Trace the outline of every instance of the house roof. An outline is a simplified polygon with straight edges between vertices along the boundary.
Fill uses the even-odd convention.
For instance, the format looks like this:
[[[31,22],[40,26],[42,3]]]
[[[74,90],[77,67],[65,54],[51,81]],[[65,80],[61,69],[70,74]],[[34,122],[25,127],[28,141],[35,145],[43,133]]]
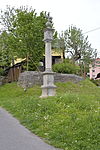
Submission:
[[[18,58],[14,60],[14,63],[15,65],[22,62],[26,60],[26,58],[22,59],[23,58]],[[12,64],[11,65],[12,67]]]

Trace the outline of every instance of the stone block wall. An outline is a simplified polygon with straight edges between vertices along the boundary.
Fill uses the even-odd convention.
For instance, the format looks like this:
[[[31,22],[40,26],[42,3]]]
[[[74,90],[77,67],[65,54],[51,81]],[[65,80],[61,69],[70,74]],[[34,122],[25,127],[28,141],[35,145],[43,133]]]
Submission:
[[[70,81],[76,83],[82,80],[83,80],[83,78],[79,76],[72,74],[67,74],[55,73],[54,78],[55,82],[69,82]]]
[[[1,76],[0,77],[0,87],[4,82],[5,77]]]
[[[21,73],[18,80],[18,85],[24,88],[25,89],[33,86],[34,85],[42,85],[43,83],[43,72],[26,71],[26,72]],[[58,82],[66,82],[70,81],[76,83],[82,80],[83,80],[83,78],[79,76],[72,74],[68,74],[54,73],[54,79],[55,83]]]

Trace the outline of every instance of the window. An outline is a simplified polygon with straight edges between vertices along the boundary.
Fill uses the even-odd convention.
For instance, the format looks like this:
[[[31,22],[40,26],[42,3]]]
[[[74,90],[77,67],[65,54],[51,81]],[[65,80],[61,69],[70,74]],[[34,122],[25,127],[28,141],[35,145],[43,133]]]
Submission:
[[[100,61],[96,61],[97,64],[100,64]]]
[[[92,72],[95,72],[95,70],[92,70]]]
[[[100,67],[100,65],[96,65],[96,67]]]

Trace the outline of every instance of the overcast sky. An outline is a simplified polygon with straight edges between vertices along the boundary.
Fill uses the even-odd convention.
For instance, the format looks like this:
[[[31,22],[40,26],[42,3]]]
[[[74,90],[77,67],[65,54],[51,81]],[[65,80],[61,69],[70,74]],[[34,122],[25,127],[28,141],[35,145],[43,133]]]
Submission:
[[[0,0],[0,9],[5,9],[7,4],[8,5],[18,7],[23,5],[24,6],[28,5],[29,7],[32,6],[34,10],[35,8],[36,10],[36,12],[46,11],[51,13],[51,15],[53,18],[54,25],[55,29],[59,32],[64,31],[67,29],[68,29],[69,25],[74,25],[78,28],[82,29],[83,33],[86,33],[84,35],[88,35],[89,39],[89,41],[92,45],[92,47],[98,50],[98,56],[100,56],[100,5],[100,0]],[[92,31],[87,33],[86,32],[95,29],[97,29],[98,30]]]

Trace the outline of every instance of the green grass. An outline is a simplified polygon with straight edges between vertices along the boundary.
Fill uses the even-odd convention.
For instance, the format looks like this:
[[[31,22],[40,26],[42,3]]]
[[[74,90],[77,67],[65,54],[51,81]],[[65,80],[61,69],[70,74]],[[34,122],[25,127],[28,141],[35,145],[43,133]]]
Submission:
[[[33,86],[35,87],[28,89],[25,93],[24,90],[16,85],[16,83],[8,84],[4,85],[0,87],[0,105],[13,114],[13,116],[14,116],[20,120],[20,122],[34,133],[41,137],[48,143],[55,146],[56,147],[61,148],[65,150],[100,150],[100,88],[96,87],[93,83],[88,80],[85,80],[77,84],[71,83],[72,82],[66,83],[57,83],[57,96],[43,99],[38,98],[41,94],[41,88],[38,86]]]

